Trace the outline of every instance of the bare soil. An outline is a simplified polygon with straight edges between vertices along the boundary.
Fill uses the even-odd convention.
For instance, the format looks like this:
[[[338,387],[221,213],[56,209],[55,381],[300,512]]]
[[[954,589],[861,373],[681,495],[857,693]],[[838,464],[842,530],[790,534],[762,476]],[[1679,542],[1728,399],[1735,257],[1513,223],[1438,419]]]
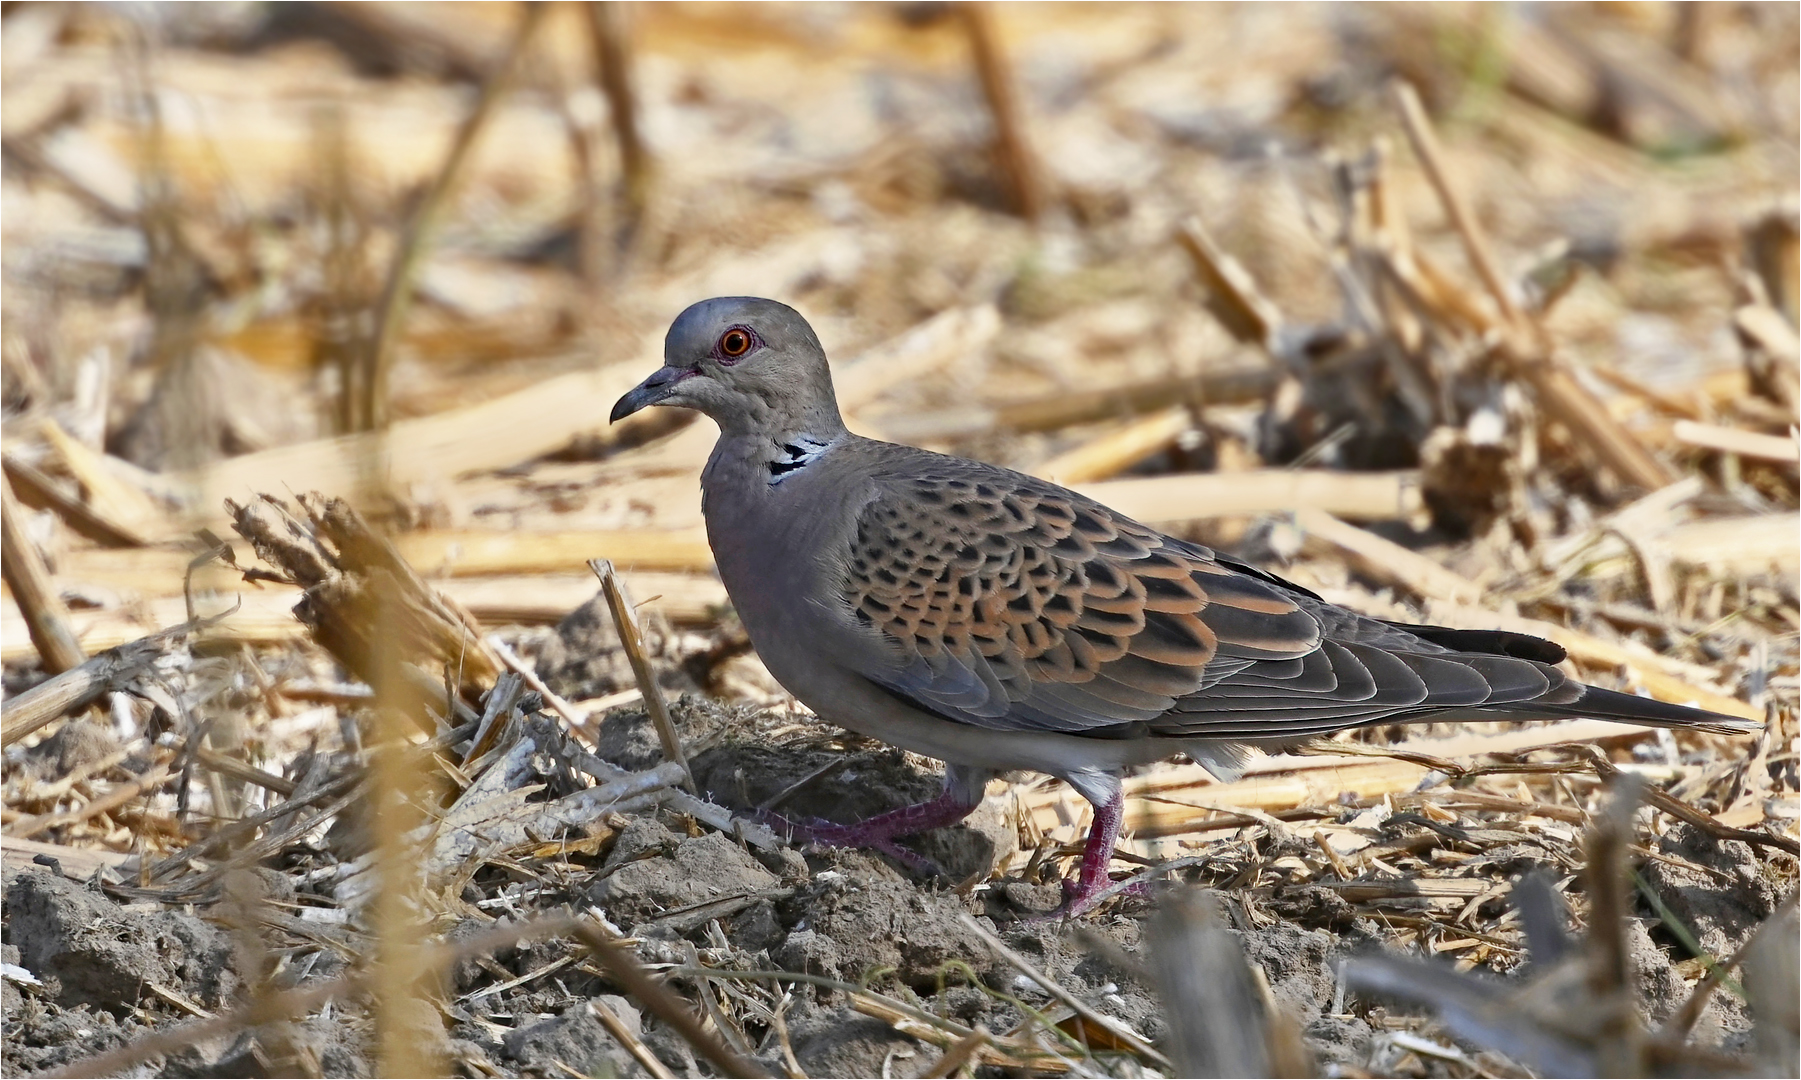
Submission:
[[[925,880],[880,855],[848,850],[754,853],[731,837],[664,810],[624,814],[605,849],[564,859],[554,873],[527,880],[490,866],[464,890],[483,913],[439,927],[453,941],[505,918],[570,908],[597,911],[629,936],[652,969],[702,963],[725,972],[795,972],[840,983],[786,982],[776,994],[785,1030],[745,1023],[753,1054],[773,1074],[785,1074],[788,1051],[806,1076],[914,1076],[937,1058],[929,1046],[854,1008],[845,986],[867,985],[964,1024],[1004,1033],[1057,1006],[1035,983],[996,957],[959,917],[970,914],[1062,987],[1156,1044],[1173,1023],[1146,973],[1142,934],[1153,900],[1130,896],[1072,926],[1029,918],[1057,903],[1055,876],[957,884],[1000,859],[1017,840],[993,800],[967,824],[916,840],[948,873]],[[180,910],[120,901],[107,888],[70,880],[48,865],[6,873],[4,960],[42,979],[38,986],[6,979],[3,1066],[11,1076],[57,1068],[160,1028],[231,1007],[246,954],[233,942],[231,901]],[[1387,1074],[1401,1053],[1388,1034],[1430,1022],[1343,991],[1337,971],[1346,959],[1384,947],[1407,904],[1356,905],[1312,881],[1235,888],[1247,858],[1277,864],[1314,846],[1263,831],[1261,838],[1221,841],[1221,857],[1192,876],[1217,892],[1233,935],[1322,1070],[1331,1075]],[[711,1075],[680,1037],[624,999],[607,979],[568,961],[581,950],[566,939],[520,945],[458,967],[436,995],[460,1076],[649,1075],[598,1020],[588,1002],[599,999],[678,1075]],[[675,710],[685,738],[710,745],[693,762],[701,790],[725,805],[748,808],[792,788],[783,812],[848,820],[933,794],[939,781],[926,762],[807,723],[781,740],[764,733],[795,727],[795,717],[684,698]],[[1794,886],[1783,865],[1679,824],[1664,835],[1658,852],[1681,862],[1645,861],[1643,876],[1711,955],[1731,956]],[[162,1060],[157,1076],[271,1076],[297,1061],[312,1061],[324,1075],[370,1075],[370,1030],[356,1009],[335,1009],[256,1040],[246,1033],[197,1044]],[[1689,993],[1676,965],[1687,951],[1641,899],[1627,933],[1647,1015],[1665,1018]],[[359,928],[292,920],[282,985],[305,985],[342,975]],[[618,709],[603,722],[601,746],[617,765],[642,767],[657,745],[642,710]],[[1702,1029],[1727,1049],[1743,1048],[1752,1022],[1738,998],[1721,992],[1707,1008]],[[295,886],[277,858],[263,878],[283,910],[331,904],[327,889]],[[1559,866],[1552,854],[1523,845],[1486,852],[1510,877]],[[1463,1075],[1448,1063],[1414,1058],[1419,1075]],[[1096,1046],[1097,1060],[1131,1073],[1134,1062]],[[1506,901],[1491,901],[1488,914],[1504,916]],[[1396,822],[1395,835],[1426,831]]]

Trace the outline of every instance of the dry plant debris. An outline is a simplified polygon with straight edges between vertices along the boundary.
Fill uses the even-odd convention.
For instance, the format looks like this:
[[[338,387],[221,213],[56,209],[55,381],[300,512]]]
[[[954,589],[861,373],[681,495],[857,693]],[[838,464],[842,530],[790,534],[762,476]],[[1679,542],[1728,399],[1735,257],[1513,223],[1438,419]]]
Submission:
[[[5,549],[0,1068],[10,1073],[612,1075],[1480,1075],[1796,1071],[1798,471],[1797,15],[1782,5],[1277,5],[20,5],[4,7],[0,115],[0,391]],[[712,572],[693,481],[712,431],[670,416],[602,423],[688,302],[732,292],[772,295],[802,307],[824,338],[852,427],[1045,475],[1376,615],[1556,637],[1583,679],[1766,720],[1754,741],[1584,723],[1361,731],[1221,784],[1180,763],[1135,776],[1117,902],[1074,927],[1019,922],[1049,900],[1084,828],[1082,803],[1051,785],[998,786],[972,821],[917,843],[947,874],[927,881],[865,852],[796,852],[745,816],[756,809],[851,819],[933,791],[932,765],[818,725],[761,669]]]

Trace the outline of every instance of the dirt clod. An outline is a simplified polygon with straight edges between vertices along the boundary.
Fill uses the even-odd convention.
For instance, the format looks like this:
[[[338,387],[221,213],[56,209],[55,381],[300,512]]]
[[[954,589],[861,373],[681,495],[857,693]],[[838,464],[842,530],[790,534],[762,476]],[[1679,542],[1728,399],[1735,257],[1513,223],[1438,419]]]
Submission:
[[[884,1076],[883,1066],[893,1055],[904,1060],[917,1058],[921,1048],[916,1042],[901,1035],[883,1021],[857,1014],[848,1007],[829,1010],[812,1010],[789,1022],[795,1057],[808,1076]],[[914,1071],[896,1072],[891,1065],[888,1075],[908,1075]]]
[[[589,1004],[584,1002],[571,1006],[556,1016],[515,1028],[501,1041],[504,1055],[522,1066],[520,1074],[531,1076],[567,1076],[558,1063],[585,1075],[640,1076],[645,1074],[641,1065],[608,1033]],[[642,1024],[639,1012],[621,997],[607,995],[601,999],[635,1035],[641,1031]]]
[[[656,848],[639,840],[637,849],[614,862],[612,872],[598,882],[589,895],[623,926],[630,926],[707,901],[754,895],[778,886],[778,879],[724,834],[713,833],[669,843],[674,837],[666,831],[655,843],[669,845],[670,855],[641,857]]]
[[[975,959],[979,966],[985,967],[986,946],[959,919],[970,910],[967,903],[953,894],[916,888],[908,882],[828,871],[817,876],[812,886],[796,894],[788,906],[798,932],[812,931],[835,944],[835,969],[821,972],[853,982],[879,968],[892,968],[900,980],[916,988],[931,989],[947,961]]]
[[[1693,934],[1700,946],[1716,957],[1730,956],[1775,909],[1784,894],[1779,890],[1794,887],[1764,874],[1749,846],[1741,841],[1718,839],[1686,823],[1674,825],[1659,841],[1660,852],[1725,876],[1734,887],[1729,887],[1713,874],[1659,860],[1648,860],[1643,869],[1645,879],[1673,915]]]
[[[132,911],[87,888],[50,873],[26,871],[7,874],[4,880],[10,942],[19,946],[21,965],[44,980],[49,997],[64,1006],[91,1005],[123,1014],[147,994],[149,984],[183,988],[203,1005],[216,1006],[228,1000],[236,988],[230,942],[222,932],[192,915],[177,911]]]

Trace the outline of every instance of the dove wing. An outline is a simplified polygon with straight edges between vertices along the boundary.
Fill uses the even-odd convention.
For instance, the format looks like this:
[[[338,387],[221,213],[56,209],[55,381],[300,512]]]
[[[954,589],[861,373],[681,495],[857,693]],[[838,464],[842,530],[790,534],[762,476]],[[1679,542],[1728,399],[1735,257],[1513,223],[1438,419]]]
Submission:
[[[1468,705],[1492,706],[1553,696],[1567,680],[1539,658],[1458,652],[1394,626],[1335,608],[1298,586],[1151,529],[1061,487],[999,468],[922,452],[876,480],[876,495],[857,516],[841,592],[855,620],[881,633],[895,662],[861,674],[925,711],[975,727],[1113,737],[1155,736],[1243,741],[1303,738],[1394,716]]]

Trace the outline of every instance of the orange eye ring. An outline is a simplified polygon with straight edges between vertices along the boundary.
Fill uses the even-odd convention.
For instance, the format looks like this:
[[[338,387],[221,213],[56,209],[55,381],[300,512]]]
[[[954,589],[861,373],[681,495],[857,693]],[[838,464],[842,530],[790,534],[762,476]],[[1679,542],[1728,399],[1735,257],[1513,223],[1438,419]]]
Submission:
[[[752,347],[754,340],[750,332],[742,327],[733,327],[722,334],[718,342],[718,349],[723,358],[736,359],[745,355]]]

